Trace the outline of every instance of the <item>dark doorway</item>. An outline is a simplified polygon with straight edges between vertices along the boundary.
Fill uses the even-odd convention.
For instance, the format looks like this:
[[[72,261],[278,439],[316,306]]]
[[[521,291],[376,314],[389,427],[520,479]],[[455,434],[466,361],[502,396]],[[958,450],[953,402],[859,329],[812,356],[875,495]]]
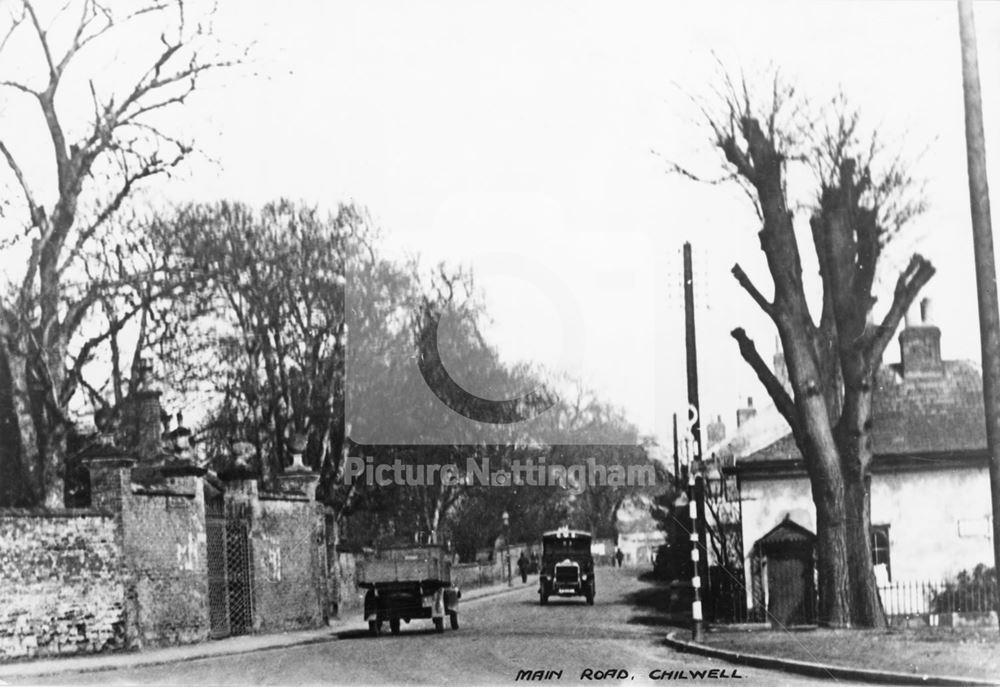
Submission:
[[[769,622],[776,627],[812,624],[816,623],[816,601],[814,567],[815,534],[787,518],[758,541],[755,546],[761,554],[766,571],[767,609]]]

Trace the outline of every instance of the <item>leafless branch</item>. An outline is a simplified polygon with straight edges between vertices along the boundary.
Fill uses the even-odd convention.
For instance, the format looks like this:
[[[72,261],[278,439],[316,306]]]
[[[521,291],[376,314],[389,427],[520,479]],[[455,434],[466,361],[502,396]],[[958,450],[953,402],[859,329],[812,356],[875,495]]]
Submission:
[[[0,153],[2,153],[8,165],[14,174],[21,188],[28,206],[33,226],[37,226],[44,221],[44,214],[41,208],[36,202],[30,187],[28,184],[21,168],[4,142],[0,140]]]
[[[39,93],[33,89],[19,82],[8,80],[0,81],[0,86],[9,87],[37,97],[39,97]]]
[[[768,301],[752,282],[739,264],[735,264],[730,270],[740,285],[751,297],[758,306],[770,317],[774,320],[775,314],[774,303]]]
[[[759,354],[754,343],[742,328],[737,328],[731,331],[731,336],[737,341],[741,355],[746,362],[750,365],[774,402],[777,409],[788,423],[796,437],[800,436],[800,425],[794,402],[784,387],[764,361]]]
[[[866,362],[870,370],[876,367],[900,323],[923,287],[931,278],[936,270],[928,260],[919,254],[915,254],[897,280],[891,305],[878,328],[874,332],[866,349]]]
[[[116,212],[120,209],[125,200],[130,196],[136,184],[142,180],[165,172],[179,165],[191,149],[185,146],[181,148],[177,155],[172,159],[161,161],[155,158],[144,163],[141,169],[135,172],[129,172],[127,160],[122,160],[123,174],[123,181],[121,186],[88,226],[80,230],[73,248],[59,270],[64,271],[77,258],[87,243],[101,226]]]
[[[26,13],[23,5],[19,16],[16,16],[12,11],[11,16],[11,25],[0,41],[0,53],[4,49],[11,37],[15,32],[23,23],[26,18]]]

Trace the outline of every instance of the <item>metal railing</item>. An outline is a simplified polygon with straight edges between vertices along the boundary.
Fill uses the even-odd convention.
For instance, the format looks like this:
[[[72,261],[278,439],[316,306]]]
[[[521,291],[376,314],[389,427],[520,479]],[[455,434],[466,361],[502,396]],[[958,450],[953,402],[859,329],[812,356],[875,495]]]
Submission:
[[[1000,610],[996,588],[991,580],[969,579],[955,581],[901,580],[878,586],[878,592],[887,618],[891,623],[893,619],[949,613],[977,614]],[[754,593],[752,603],[747,604],[748,590],[743,587],[742,582],[725,575],[713,576],[711,595],[707,601],[706,613],[713,622],[724,624],[766,622],[774,620],[766,607],[769,600],[775,608],[791,609],[796,622],[813,623],[818,617],[818,594],[810,585],[782,588],[770,579],[766,593]],[[790,594],[800,601],[793,604],[772,602]]]
[[[998,608],[996,587],[992,584],[975,580],[943,581],[939,582],[907,580],[902,580],[883,585],[879,585],[878,589],[885,613],[890,618],[929,614],[954,613],[985,613]]]

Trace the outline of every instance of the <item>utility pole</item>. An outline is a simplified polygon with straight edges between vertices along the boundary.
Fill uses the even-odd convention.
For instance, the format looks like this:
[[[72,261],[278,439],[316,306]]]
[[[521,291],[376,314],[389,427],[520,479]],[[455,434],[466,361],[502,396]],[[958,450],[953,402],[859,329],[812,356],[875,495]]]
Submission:
[[[970,0],[958,0],[964,99],[968,173],[976,275],[983,375],[983,389],[988,448],[990,456],[989,470],[992,502],[992,534],[995,570],[1000,571],[1000,322],[985,151],[985,141],[973,6]],[[1000,599],[1000,575],[997,579],[997,594]]]
[[[704,481],[702,466],[702,456],[700,412],[698,392],[698,382],[692,259],[690,242],[685,242],[683,248],[686,359],[687,365],[687,392],[689,408],[688,431],[690,438],[690,463],[688,467],[689,507],[694,530],[691,534],[693,571],[692,634],[694,641],[700,641],[703,637],[704,629],[702,600],[705,596],[703,584],[708,583],[708,569],[705,522]]]
[[[675,489],[680,489],[682,482],[680,467],[680,462],[678,438],[677,413],[674,413],[672,417],[673,427],[673,449],[674,471],[674,483]]]

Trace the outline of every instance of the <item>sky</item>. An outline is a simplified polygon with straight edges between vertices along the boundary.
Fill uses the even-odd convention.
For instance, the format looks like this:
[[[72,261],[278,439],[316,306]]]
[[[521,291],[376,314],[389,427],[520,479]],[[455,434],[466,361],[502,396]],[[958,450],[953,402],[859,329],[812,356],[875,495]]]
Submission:
[[[842,90],[886,140],[916,162],[912,172],[925,180],[929,208],[888,251],[883,287],[916,249],[939,269],[924,293],[933,299],[945,357],[979,360],[979,346],[967,187],[957,13],[953,1],[668,3],[661,2],[319,1],[221,0],[215,28],[222,41],[253,46],[246,65],[211,79],[173,122],[206,152],[175,179],[149,190],[152,198],[209,200],[232,198],[257,203],[284,196],[334,207],[342,201],[364,205],[382,231],[386,254],[472,267],[491,316],[486,336],[506,360],[527,360],[569,373],[624,410],[642,431],[670,444],[671,416],[686,405],[680,249],[686,240],[694,246],[702,416],[722,416],[733,430],[736,409],[751,395],[760,406],[766,394],[739,356],[729,330],[743,325],[768,358],[774,351],[774,330],[728,274],[738,261],[766,293],[771,289],[757,241],[758,220],[736,188],[698,183],[669,172],[668,160],[713,177],[720,163],[691,99],[710,98],[723,73],[746,73],[750,82],[773,67],[817,103]],[[980,3],[976,5],[990,172],[1000,174],[1000,118],[1000,5]],[[886,361],[899,359],[895,343]]]

